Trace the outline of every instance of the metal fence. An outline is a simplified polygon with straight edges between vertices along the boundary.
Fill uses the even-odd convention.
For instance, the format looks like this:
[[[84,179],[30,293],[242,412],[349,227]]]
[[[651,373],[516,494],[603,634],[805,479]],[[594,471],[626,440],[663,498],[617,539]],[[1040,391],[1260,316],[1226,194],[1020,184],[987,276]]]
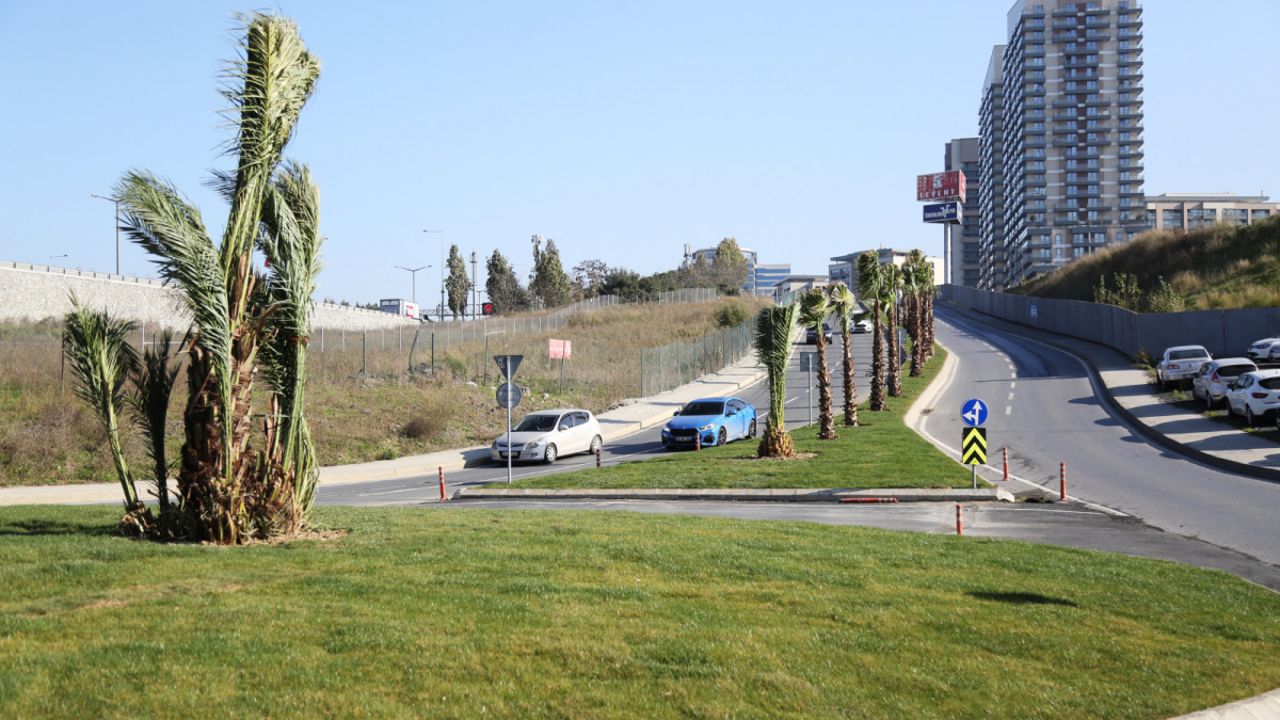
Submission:
[[[711,333],[698,340],[673,343],[661,347],[646,349],[641,352],[639,397],[648,397],[690,382],[706,374],[718,371],[746,357],[752,351],[753,335],[753,320],[737,326]]]

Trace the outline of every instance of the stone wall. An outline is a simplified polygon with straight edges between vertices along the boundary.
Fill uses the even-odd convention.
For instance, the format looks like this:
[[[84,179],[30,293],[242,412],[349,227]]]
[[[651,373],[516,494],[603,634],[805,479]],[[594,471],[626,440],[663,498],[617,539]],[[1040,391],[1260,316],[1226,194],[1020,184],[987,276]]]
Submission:
[[[180,303],[176,292],[156,280],[20,263],[0,262],[0,321],[41,320],[62,317],[70,308],[70,296],[73,292],[82,303],[147,325],[184,329],[190,316]],[[378,311],[326,303],[315,303],[313,326],[341,330],[390,329],[400,327],[417,327],[417,321]]]

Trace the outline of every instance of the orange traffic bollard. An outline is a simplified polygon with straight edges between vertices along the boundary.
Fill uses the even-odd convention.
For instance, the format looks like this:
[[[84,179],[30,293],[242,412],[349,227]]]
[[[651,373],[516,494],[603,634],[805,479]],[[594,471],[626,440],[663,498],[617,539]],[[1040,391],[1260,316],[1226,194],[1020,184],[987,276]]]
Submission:
[[[1060,501],[1067,501],[1066,480],[1066,465],[1063,461],[1060,465]]]
[[[444,502],[448,500],[444,476],[443,468],[442,466],[438,466],[440,501]]]
[[[1008,448],[1004,446],[1003,451],[1003,479],[1006,483],[1009,479],[1009,471]]]
[[[956,503],[956,533],[959,537],[963,535],[962,512],[962,507],[960,503]]]
[[[699,431],[695,436],[695,450],[699,452],[702,448],[701,439],[701,434]]]

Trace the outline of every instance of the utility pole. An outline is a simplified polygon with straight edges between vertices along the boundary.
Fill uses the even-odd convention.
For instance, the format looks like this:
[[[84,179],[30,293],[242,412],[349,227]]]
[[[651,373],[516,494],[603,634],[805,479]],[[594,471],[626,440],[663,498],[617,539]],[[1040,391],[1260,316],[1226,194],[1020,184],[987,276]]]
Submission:
[[[472,306],[472,315],[473,323],[477,318],[477,307],[479,303],[478,298],[477,271],[477,255],[475,251],[471,252],[471,263],[473,268],[472,287],[472,295],[473,299]]]
[[[444,246],[444,231],[440,230],[424,229],[423,232],[429,234],[435,233],[440,235],[440,269],[441,273],[440,288],[440,296],[439,319],[442,323],[444,319],[445,299],[445,269]]]
[[[109,197],[91,193],[91,197],[108,201],[113,203],[115,207],[115,274],[120,276],[120,241],[119,232],[120,228],[119,215],[119,207],[120,199],[116,197]]]

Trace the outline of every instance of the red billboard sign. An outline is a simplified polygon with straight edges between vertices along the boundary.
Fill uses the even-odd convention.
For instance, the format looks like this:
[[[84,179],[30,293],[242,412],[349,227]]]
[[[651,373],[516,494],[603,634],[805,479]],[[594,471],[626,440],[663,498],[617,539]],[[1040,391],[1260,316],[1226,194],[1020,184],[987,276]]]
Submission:
[[[966,180],[962,171],[948,171],[948,172],[920,175],[917,179],[917,201],[939,201],[958,200],[963,203],[966,198]]]
[[[572,342],[568,340],[549,339],[549,346],[548,351],[549,359],[563,359],[561,360],[571,359],[572,355]]]

